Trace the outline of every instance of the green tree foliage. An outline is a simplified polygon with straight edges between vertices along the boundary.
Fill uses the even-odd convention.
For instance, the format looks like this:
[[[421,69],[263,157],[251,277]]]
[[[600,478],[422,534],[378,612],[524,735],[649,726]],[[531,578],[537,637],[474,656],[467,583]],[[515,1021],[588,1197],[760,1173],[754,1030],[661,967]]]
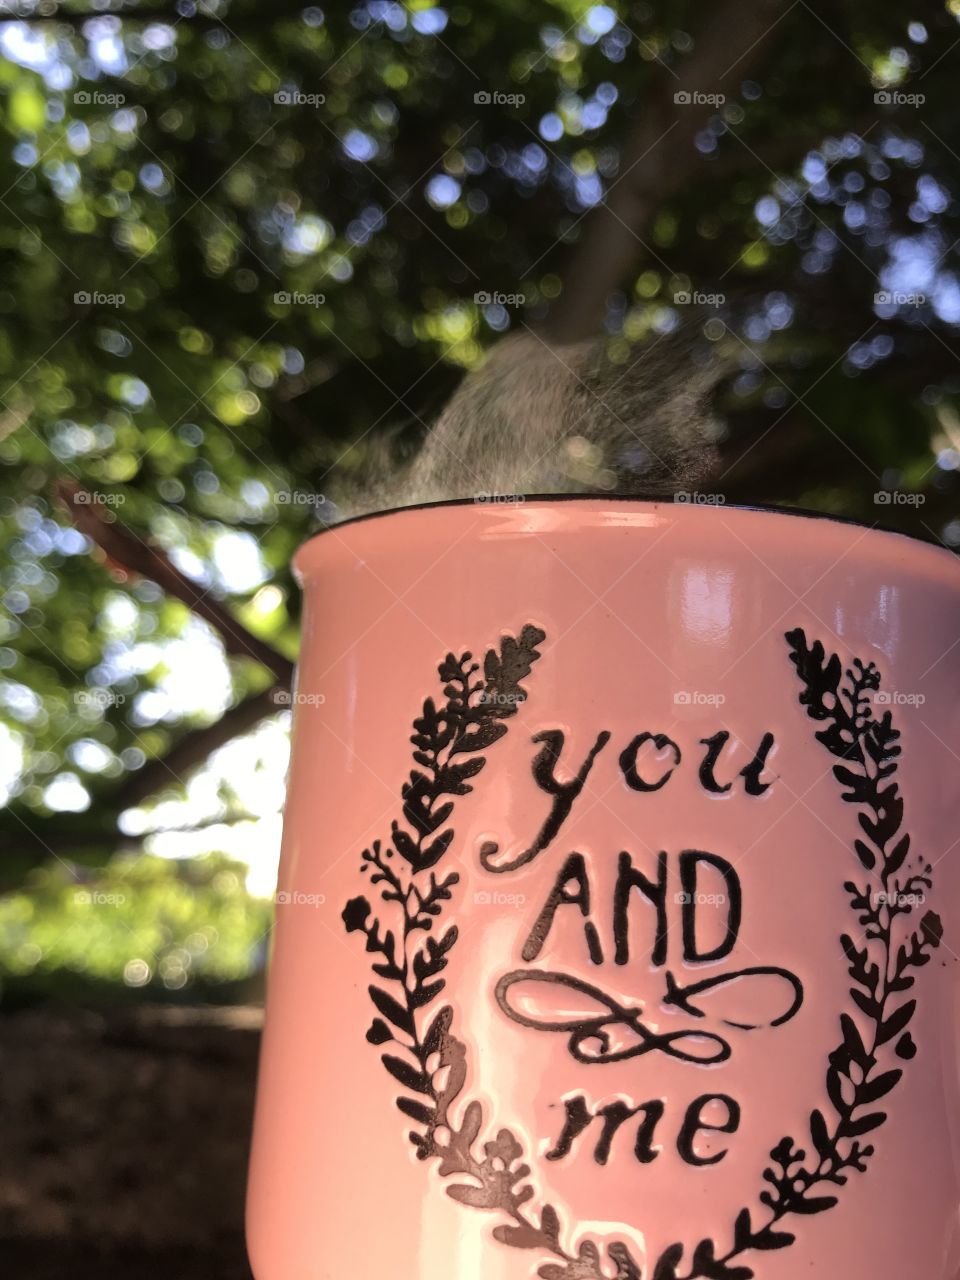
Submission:
[[[51,495],[57,480],[75,479],[138,534],[172,551],[187,572],[286,656],[295,654],[298,605],[289,556],[325,515],[332,470],[356,471],[373,439],[414,443],[462,375],[505,330],[554,324],[568,337],[595,324],[581,282],[593,282],[612,356],[628,367],[648,342],[682,322],[733,345],[740,368],[721,393],[723,472],[717,484],[729,501],[764,500],[818,507],[960,544],[956,254],[960,211],[954,190],[960,131],[952,90],[960,50],[957,0],[769,3],[735,0],[707,7],[675,0],[485,0],[481,3],[367,0],[336,6],[235,0],[81,7],[24,0],[0,26],[0,578],[0,748],[20,766],[1,820],[7,884],[50,856],[107,857],[129,777],[211,716],[144,696],[163,691],[165,648],[191,625],[185,607],[97,558]],[[271,677],[253,661],[233,660],[222,710],[268,688]],[[231,531],[257,562],[241,587],[222,569],[216,550]],[[49,785],[66,772],[92,799],[85,813],[56,813]],[[919,491],[925,503],[875,505],[877,490]]]
[[[40,867],[30,873],[22,891],[0,897],[0,964],[7,977],[7,1001],[67,995],[89,997],[123,984],[132,992],[173,999],[184,989],[215,999],[236,995],[242,981],[262,966],[272,911],[269,903],[250,898],[244,887],[244,868],[216,855],[176,863],[150,856],[114,858],[106,869],[81,875],[63,863]]]

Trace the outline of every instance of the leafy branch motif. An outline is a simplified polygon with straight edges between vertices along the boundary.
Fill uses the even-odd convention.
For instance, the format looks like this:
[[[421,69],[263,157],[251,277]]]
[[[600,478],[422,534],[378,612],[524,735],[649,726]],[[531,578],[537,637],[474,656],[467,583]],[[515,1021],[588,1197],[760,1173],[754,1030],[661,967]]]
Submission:
[[[911,837],[903,831],[903,801],[894,777],[901,748],[890,710],[875,718],[873,696],[881,686],[877,666],[855,659],[846,671],[836,653],[828,657],[821,641],[809,645],[802,628],[784,636],[803,688],[798,701],[821,727],[814,735],[838,761],[831,770],[843,789],[842,800],[857,806],[861,835],[853,844],[866,884],[849,880],[844,885],[859,926],[860,939],[843,934],[841,940],[852,984],[849,992],[861,1018],[841,1013],[842,1043],[829,1055],[826,1084],[832,1115],[815,1108],[809,1118],[809,1141],[802,1146],[787,1136],[773,1148],[760,1201],[768,1212],[758,1228],[749,1209],[742,1210],[736,1221],[732,1248],[718,1259],[712,1242],[703,1240],[694,1252],[691,1269],[681,1276],[677,1268],[683,1257],[683,1245],[673,1245],[659,1260],[653,1280],[752,1280],[753,1270],[739,1261],[748,1250],[779,1250],[793,1244],[795,1235],[778,1227],[789,1215],[810,1216],[829,1210],[838,1203],[833,1190],[844,1186],[852,1172],[865,1172],[875,1147],[860,1140],[881,1126],[888,1116],[876,1105],[896,1087],[903,1073],[889,1059],[910,1060],[917,1051],[908,1029],[917,1001],[901,999],[915,985],[912,970],[925,966],[943,936],[939,917],[929,910],[898,946],[894,923],[899,916],[910,917],[932,887],[931,866],[920,856],[910,859]]]
[[[437,936],[434,928],[460,877],[455,871],[441,877],[435,869],[455,838],[450,822],[456,797],[467,795],[486,762],[482,753],[508,732],[506,722],[527,698],[522,685],[538,658],[545,632],[528,623],[517,638],[503,637],[499,650],[488,650],[481,669],[470,653],[448,654],[438,668],[445,701],[439,706],[427,697],[411,738],[415,766],[402,789],[402,821],[393,821],[389,846],[377,840],[361,854],[362,869],[398,919],[398,929],[386,928],[364,895],[350,900],[341,914],[348,932],[363,933],[374,973],[387,985],[370,985],[369,994],[377,1013],[366,1036],[373,1045],[397,1047],[381,1056],[384,1066],[405,1091],[396,1100],[399,1109],[420,1126],[408,1133],[420,1159],[439,1158],[441,1176],[471,1179],[450,1184],[448,1194],[463,1205],[505,1212],[511,1220],[496,1227],[495,1238],[510,1246],[545,1249],[576,1264],[559,1246],[559,1217],[548,1204],[534,1217],[526,1206],[534,1195],[521,1145],[509,1130],[502,1129],[475,1154],[484,1116],[479,1102],[468,1102],[458,1127],[449,1112],[466,1081],[466,1047],[451,1034],[453,1007],[443,1005],[421,1029],[422,1011],[445,990],[444,970],[459,933],[454,924]],[[623,1280],[639,1280],[639,1270],[622,1271]]]
[[[392,931],[383,931],[366,898],[354,898],[342,912],[347,929],[364,932],[377,975],[399,986],[400,998],[375,985],[368,990],[379,1013],[367,1035],[372,1044],[399,1043],[407,1057],[383,1054],[384,1066],[415,1097],[399,1096],[397,1106],[426,1129],[409,1135],[421,1159],[439,1158],[441,1176],[470,1178],[447,1187],[447,1194],[465,1206],[503,1211],[511,1220],[495,1227],[494,1237],[505,1245],[548,1252],[557,1260],[538,1267],[540,1280],[609,1280],[644,1280],[644,1272],[624,1244],[582,1241],[575,1257],[562,1247],[559,1215],[549,1203],[537,1211],[528,1206],[534,1195],[520,1142],[505,1128],[474,1153],[484,1119],[479,1102],[468,1102],[459,1128],[450,1121],[450,1109],[466,1080],[466,1047],[450,1033],[453,1008],[441,1007],[421,1037],[416,1016],[446,985],[438,976],[457,937],[456,925],[435,940],[430,931],[459,878],[454,872],[439,881],[431,870],[450,846],[452,801],[437,805],[443,795],[463,795],[484,764],[482,756],[454,765],[452,756],[480,752],[507,731],[501,721],[514,712],[544,633],[527,625],[518,640],[503,638],[500,653],[488,652],[481,681],[469,654],[447,657],[439,669],[447,702],[440,710],[428,699],[413,734],[415,769],[403,789],[405,829],[393,823],[391,850],[375,842],[362,858],[385,903],[398,903],[403,921],[400,949]],[[749,1207],[737,1214],[731,1246],[722,1254],[710,1238],[699,1241],[686,1262],[683,1243],[669,1245],[654,1263],[650,1280],[752,1280],[756,1272],[742,1260],[747,1252],[780,1250],[794,1243],[796,1235],[780,1226],[788,1216],[811,1216],[833,1208],[851,1172],[865,1172],[875,1148],[860,1141],[888,1118],[877,1105],[898,1085],[904,1071],[892,1059],[911,1061],[917,1050],[908,1028],[916,1009],[915,998],[903,999],[943,938],[942,921],[928,910],[913,928],[906,924],[932,887],[932,867],[920,856],[911,857],[911,837],[903,831],[903,801],[894,777],[902,747],[889,710],[876,719],[872,695],[880,689],[877,666],[855,659],[848,669],[798,628],[785,635],[801,684],[800,703],[821,727],[815,736],[839,762],[832,767],[845,801],[857,806],[861,835],[853,844],[863,875],[844,884],[861,936],[841,935],[856,1013],[841,1012],[842,1043],[829,1055],[826,1088],[832,1114],[814,1109],[804,1147],[786,1136],[772,1149],[759,1200],[766,1210],[759,1222]],[[410,938],[419,929],[431,936],[411,956]],[[409,865],[410,875],[397,872],[394,853]],[[426,886],[415,878],[430,870]]]
[[[829,1055],[826,1084],[832,1115],[815,1108],[809,1119],[809,1152],[787,1136],[773,1150],[760,1199],[768,1213],[757,1231],[747,1208],[737,1218],[732,1249],[717,1260],[710,1242],[702,1242],[694,1256],[692,1269],[681,1278],[675,1267],[682,1257],[682,1245],[662,1257],[653,1280],[749,1280],[754,1271],[734,1263],[747,1249],[783,1249],[794,1242],[794,1234],[776,1228],[789,1215],[808,1216],[829,1210],[838,1202],[833,1190],[845,1185],[851,1172],[865,1172],[875,1147],[860,1140],[884,1124],[887,1114],[876,1105],[896,1087],[903,1073],[889,1058],[907,1061],[917,1052],[908,1028],[916,1009],[916,1000],[902,997],[914,987],[914,970],[925,966],[943,937],[939,916],[929,910],[898,945],[894,923],[899,916],[910,917],[932,887],[931,866],[919,855],[910,860],[911,836],[903,831],[903,801],[894,777],[901,748],[889,709],[876,719],[872,695],[880,689],[880,675],[875,665],[855,659],[845,671],[838,655],[828,656],[819,640],[809,645],[801,628],[785,634],[803,689],[798,700],[821,727],[814,735],[838,761],[832,772],[843,789],[842,800],[857,806],[861,835],[853,844],[866,883],[849,880],[844,885],[861,932],[858,940],[845,933],[841,940],[852,984],[850,994],[861,1018],[841,1013],[842,1043]]]

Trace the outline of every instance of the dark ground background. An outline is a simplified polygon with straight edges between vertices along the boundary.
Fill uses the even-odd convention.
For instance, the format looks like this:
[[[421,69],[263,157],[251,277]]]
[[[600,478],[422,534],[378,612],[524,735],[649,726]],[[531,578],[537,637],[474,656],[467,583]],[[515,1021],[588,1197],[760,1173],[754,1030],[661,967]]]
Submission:
[[[37,1009],[0,1019],[0,1116],[4,1153],[0,1184],[0,1241],[5,1275],[41,1280],[55,1277],[121,1275],[144,1280],[175,1276],[180,1280],[238,1280],[249,1275],[241,1234],[247,1147],[253,1103],[260,1016],[256,1009],[190,1010],[147,1008],[131,1012]]]

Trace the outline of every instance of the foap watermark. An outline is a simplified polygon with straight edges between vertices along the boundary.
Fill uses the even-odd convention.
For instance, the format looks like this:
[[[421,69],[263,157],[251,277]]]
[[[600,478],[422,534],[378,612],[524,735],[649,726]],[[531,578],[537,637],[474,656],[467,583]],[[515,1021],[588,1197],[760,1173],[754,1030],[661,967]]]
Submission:
[[[512,693],[504,693],[494,692],[484,689],[479,694],[478,701],[479,705],[516,707],[522,705],[526,700],[526,694],[522,692]]]
[[[676,105],[684,106],[693,105],[723,106],[726,101],[726,95],[719,93],[709,93],[698,90],[681,90],[675,92],[673,100]]]
[[[327,502],[325,495],[303,490],[280,490],[275,493],[275,502],[280,505],[303,506],[325,506]]]
[[[926,95],[922,93],[907,93],[897,90],[879,90],[874,95],[874,104],[885,106],[897,106],[920,107],[926,103]]]
[[[918,692],[877,690],[872,693],[872,702],[877,706],[889,707],[900,706],[909,706],[916,707],[923,706],[927,700],[926,695]]]
[[[74,904],[81,906],[106,907],[119,907],[127,901],[127,897],[124,893],[112,892],[105,892],[94,889],[75,890],[73,897]]]
[[[677,905],[696,906],[724,906],[728,900],[727,895],[721,892],[712,893],[680,891],[674,894],[674,901]]]
[[[490,306],[511,307],[515,308],[524,306],[526,302],[526,296],[521,293],[512,293],[479,291],[474,294],[474,304],[480,306]]]
[[[117,507],[124,504],[126,500],[126,495],[95,490],[80,489],[73,496],[73,502],[77,505],[91,505]]]
[[[880,490],[873,495],[874,505],[911,506],[920,507],[926,503],[926,494],[896,490]]]
[[[506,93],[499,90],[480,90],[474,93],[473,98],[475,105],[503,105],[513,107],[523,105],[526,101],[526,95],[519,93]]]
[[[285,88],[275,92],[273,96],[274,104],[280,106],[307,106],[315,109],[324,106],[326,101],[326,95],[321,93],[308,93],[297,89]]]
[[[474,503],[485,505],[522,505],[526,500],[525,495],[481,492],[473,496]]]
[[[279,905],[306,906],[316,909],[325,905],[327,900],[325,894],[315,893],[309,893],[302,891],[296,890],[294,891],[278,891],[275,895],[275,903]]]
[[[317,308],[325,306],[326,301],[325,295],[321,293],[311,293],[296,291],[278,291],[274,293],[273,300],[276,305],[286,306],[311,307]]]
[[[681,504],[711,506],[723,506],[726,500],[725,495],[718,493],[706,493],[698,491],[676,491],[673,496],[674,503]]]
[[[505,907],[516,908],[523,907],[527,900],[525,895],[520,893],[510,893],[498,890],[479,890],[474,893],[473,898],[474,905],[486,907]]]
[[[698,290],[681,290],[674,293],[673,301],[675,305],[682,306],[692,305],[717,308],[722,307],[726,301],[726,296],[722,293],[709,293]]]
[[[326,700],[325,695],[318,693],[308,693],[278,689],[273,692],[272,699],[275,705],[284,707],[301,706],[318,707],[324,705]]]
[[[109,93],[98,90],[78,90],[73,95],[73,102],[77,105],[89,105],[113,107],[122,107],[127,101],[125,94],[113,92]]]
[[[725,704],[726,698],[725,694],[697,691],[681,690],[674,693],[674,704],[680,706],[702,706],[719,707]]]
[[[84,690],[75,691],[73,695],[75,703],[79,706],[103,711],[115,706],[122,706],[126,701],[126,695],[104,688],[92,688]]]
[[[126,298],[123,292],[107,293],[96,290],[89,291],[81,290],[74,293],[73,298],[74,304],[84,306],[94,306],[118,308],[125,306]]]
[[[922,293],[911,293],[895,290],[881,290],[874,294],[874,304],[880,306],[890,306],[905,307],[909,306],[920,307],[926,304],[928,298]]]
[[[878,889],[871,892],[871,903],[875,906],[886,906],[905,911],[923,906],[926,901],[925,893],[917,891],[908,892],[886,889],[888,890]]]

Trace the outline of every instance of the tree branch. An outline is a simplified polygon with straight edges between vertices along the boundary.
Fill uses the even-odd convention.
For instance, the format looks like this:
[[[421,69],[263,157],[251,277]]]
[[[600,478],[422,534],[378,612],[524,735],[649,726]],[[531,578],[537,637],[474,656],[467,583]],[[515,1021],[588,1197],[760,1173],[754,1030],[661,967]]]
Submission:
[[[61,479],[56,486],[57,495],[67,507],[77,528],[99,546],[110,562],[123,571],[151,579],[168,594],[181,601],[194,613],[210,624],[220,635],[226,651],[235,657],[252,658],[267,668],[282,686],[289,687],[293,679],[293,663],[247,629],[213,596],[200,588],[176,568],[164,552],[146,542],[118,521],[107,506],[95,500],[94,495],[72,480]]]
[[[282,690],[274,688],[246,699],[209,726],[188,731],[165,756],[152,759],[141,769],[132,773],[112,792],[99,791],[91,808],[85,813],[41,815],[9,806],[0,813],[0,841],[5,853],[0,869],[0,892],[22,883],[24,874],[32,867],[56,859],[98,863],[118,849],[140,847],[145,837],[127,837],[118,832],[118,816],[152,795],[183,780],[190,771],[202,765],[216,749],[256,726],[260,721],[290,705]],[[228,818],[214,818],[208,823],[193,824],[183,830],[197,830],[204,826],[232,820]]]
[[[283,692],[291,688],[294,675],[293,663],[243,626],[223,605],[180,572],[162,550],[150,545],[118,521],[108,507],[94,500],[94,495],[72,480],[61,479],[56,486],[57,495],[69,510],[77,528],[100,548],[108,562],[120,570],[150,579],[217,630],[228,653],[235,657],[252,658],[272,672],[277,682],[274,688],[244,700],[208,727],[188,731],[165,756],[150,760],[141,770],[131,774],[107,801],[115,817],[166,786],[183,780],[183,776],[203,764],[214,750],[281,709]]]
[[[547,332],[554,341],[571,342],[587,338],[601,330],[608,296],[626,277],[646,250],[642,241],[665,198],[684,184],[702,162],[693,141],[717,110],[715,102],[700,100],[733,91],[778,33],[779,20],[788,10],[785,0],[726,0],[712,9],[711,15],[697,36],[693,53],[681,64],[676,80],[661,78],[656,99],[650,103],[623,154],[620,178],[612,184],[607,199],[589,215],[585,234],[565,274],[564,290],[546,325]]]
[[[154,793],[181,782],[186,774],[202,765],[214,751],[229,741],[253,728],[266,717],[278,714],[289,702],[282,699],[283,690],[274,688],[248,698],[228,711],[216,722],[203,728],[188,731],[165,756],[153,759],[126,779],[110,799],[117,814],[140,803]]]

